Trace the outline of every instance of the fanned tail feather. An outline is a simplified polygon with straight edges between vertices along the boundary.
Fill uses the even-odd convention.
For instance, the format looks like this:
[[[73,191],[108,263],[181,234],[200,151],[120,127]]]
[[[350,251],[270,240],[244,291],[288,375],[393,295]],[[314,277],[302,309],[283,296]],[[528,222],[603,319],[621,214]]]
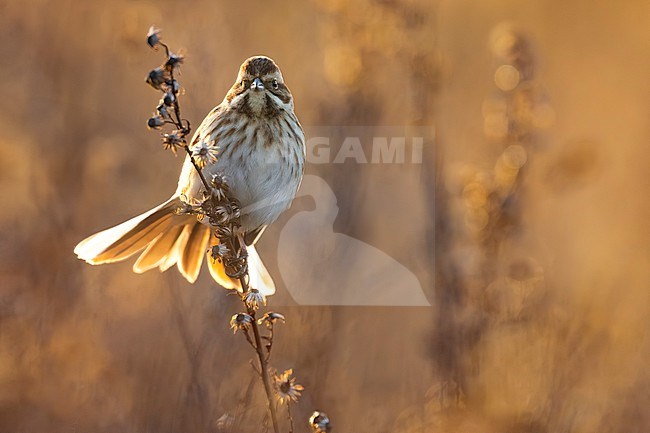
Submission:
[[[122,261],[142,251],[132,269],[138,274],[156,268],[164,271],[176,264],[181,274],[192,284],[198,277],[207,247],[219,243],[215,236],[211,236],[209,227],[199,223],[193,215],[177,215],[176,210],[181,203],[179,197],[172,197],[170,200],[147,212],[118,225],[88,237],[77,245],[74,251],[80,259],[94,265]],[[250,286],[268,296],[276,292],[273,281],[252,244],[248,249]],[[208,252],[208,267],[213,278],[224,288],[242,290],[239,281],[229,278],[225,273],[223,265],[210,257]]]
[[[254,246],[251,245],[247,247],[248,257],[248,261],[249,283],[250,287],[258,290],[267,297],[275,293],[275,285],[268,271],[262,261]],[[239,280],[233,279],[226,275],[224,267],[219,261],[209,256],[207,259],[209,270],[213,278],[217,283],[226,288],[241,291],[241,285]],[[218,240],[212,236],[211,245],[218,245]]]
[[[180,215],[175,212],[181,203],[179,197],[172,197],[170,200],[147,212],[118,225],[91,236],[79,243],[74,250],[78,257],[93,265],[122,261],[144,250],[133,266],[134,272],[141,273],[157,267],[164,271],[176,263],[182,275],[192,283],[197,279],[210,234],[208,228],[199,224],[195,217],[188,215]]]

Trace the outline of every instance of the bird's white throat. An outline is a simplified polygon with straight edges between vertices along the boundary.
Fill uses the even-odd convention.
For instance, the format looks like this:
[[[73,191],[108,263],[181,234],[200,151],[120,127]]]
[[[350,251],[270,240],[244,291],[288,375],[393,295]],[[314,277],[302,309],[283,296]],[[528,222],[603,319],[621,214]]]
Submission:
[[[266,91],[249,91],[248,102],[251,112],[258,116],[262,113],[266,103]]]

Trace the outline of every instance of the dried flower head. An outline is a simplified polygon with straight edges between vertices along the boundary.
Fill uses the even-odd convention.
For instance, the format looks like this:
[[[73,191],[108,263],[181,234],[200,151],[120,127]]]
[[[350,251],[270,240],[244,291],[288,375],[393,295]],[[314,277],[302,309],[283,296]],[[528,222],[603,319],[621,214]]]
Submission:
[[[233,334],[237,332],[237,330],[242,330],[247,331],[251,325],[253,318],[249,315],[245,313],[238,313],[233,315],[230,321],[230,326],[233,330]]]
[[[229,206],[230,216],[231,219],[239,219],[241,216],[241,209],[238,201],[234,200],[228,203]]]
[[[163,134],[163,146],[165,150],[172,150],[172,152],[176,153],[177,147],[182,145],[183,141],[182,137],[178,134],[177,130],[173,132],[168,134]]]
[[[148,119],[147,123],[147,127],[150,129],[160,129],[164,124],[164,120],[160,115],[156,114],[155,114],[150,118]]]
[[[210,218],[210,222],[212,225],[219,226],[236,219],[240,218],[241,214],[241,211],[239,207],[236,203],[224,203],[216,206],[209,211]]]
[[[210,224],[215,226],[219,226],[223,225],[231,220],[232,210],[228,204],[223,205],[218,205],[212,209],[209,213],[210,217]]]
[[[312,429],[313,433],[325,433],[331,431],[331,426],[330,421],[327,415],[323,412],[318,411],[314,411],[309,420],[309,424]]]
[[[150,71],[146,78],[146,83],[152,87],[157,90],[162,90],[162,86],[166,83],[166,74],[164,70],[160,67],[159,67]]]
[[[285,316],[279,313],[271,312],[267,312],[257,321],[259,325],[265,324],[267,327],[271,327],[278,320],[284,323],[286,321]]]
[[[213,141],[209,144],[202,141],[200,141],[194,145],[192,151],[192,155],[195,160],[197,164],[200,168],[204,168],[208,165],[213,164],[217,161],[218,147]]]
[[[159,104],[156,108],[158,115],[164,119],[170,119],[170,115],[168,110],[163,101],[162,99]]]
[[[183,63],[184,57],[183,55],[178,54],[170,53],[168,58],[165,64],[165,67],[169,70],[171,70],[177,67],[181,64]]]
[[[216,229],[216,233],[218,238],[221,239],[231,238],[234,236],[234,232],[232,228],[228,226],[218,226]]]
[[[162,102],[164,105],[169,107],[173,105],[176,100],[176,98],[173,92],[167,92],[162,99]]]
[[[229,189],[228,185],[226,181],[226,177],[221,173],[213,174],[210,182],[213,189],[214,195],[217,201],[221,201],[226,198],[226,194]]]
[[[156,28],[153,26],[151,26],[147,34],[147,44],[152,48],[154,48],[160,43],[161,39],[160,35],[161,33],[161,29]]]
[[[211,249],[211,255],[214,260],[222,260],[224,256],[228,254],[229,252],[229,248],[224,244],[219,243],[221,244],[214,245]]]
[[[243,296],[245,304],[250,308],[256,310],[260,308],[260,306],[266,306],[267,301],[265,296],[256,289],[250,288]]]
[[[278,399],[281,404],[288,403],[292,401],[296,402],[304,389],[302,385],[295,383],[296,379],[291,377],[293,373],[291,368],[280,375],[274,374],[274,383],[276,392]]]
[[[215,189],[226,188],[227,188],[226,176],[222,173],[218,173],[211,176],[211,184]]]

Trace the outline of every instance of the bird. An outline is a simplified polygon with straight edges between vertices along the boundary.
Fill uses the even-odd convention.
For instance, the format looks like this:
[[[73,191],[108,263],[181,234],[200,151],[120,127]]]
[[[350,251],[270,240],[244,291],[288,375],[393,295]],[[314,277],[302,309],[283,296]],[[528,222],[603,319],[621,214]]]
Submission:
[[[213,149],[216,157],[204,159],[202,172],[206,178],[216,175],[224,177],[232,196],[241,204],[241,230],[248,254],[249,286],[267,296],[275,293],[275,284],[255,248],[255,244],[266,229],[289,207],[297,192],[303,176],[306,153],[304,131],[294,111],[293,97],[275,61],[265,56],[253,56],[243,62],[234,83],[221,103],[212,109],[199,126],[188,145],[192,150]],[[183,164],[176,190],[169,200],[140,215],[83,239],[73,250],[79,258],[93,265],[118,262],[140,253],[133,266],[133,272],[140,273],[156,268],[165,271],[175,265],[189,283],[196,282],[209,247],[217,244],[218,240],[206,221],[201,221],[194,215],[179,213],[178,209],[201,201],[205,190],[189,154]],[[208,269],[215,281],[227,289],[241,290],[240,281],[227,276],[221,262],[207,257]]]

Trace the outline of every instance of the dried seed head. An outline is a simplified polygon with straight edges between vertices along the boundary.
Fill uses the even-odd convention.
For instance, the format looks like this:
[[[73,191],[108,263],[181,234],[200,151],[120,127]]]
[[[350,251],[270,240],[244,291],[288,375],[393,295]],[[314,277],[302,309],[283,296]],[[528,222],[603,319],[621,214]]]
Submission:
[[[226,202],[226,203],[218,205],[212,209],[208,212],[211,217],[211,221],[212,225],[222,225],[233,220],[240,219],[241,213],[239,206],[235,203],[230,203]]]
[[[241,216],[241,210],[238,203],[234,201],[229,203],[230,214],[230,218],[233,219],[239,219]]]
[[[274,374],[274,382],[276,394],[280,404],[288,403],[292,401],[296,402],[305,388],[301,385],[295,383],[297,379],[291,377],[293,373],[291,368],[280,375]]]
[[[171,52],[165,64],[165,66],[168,70],[172,70],[182,64],[184,59],[184,56],[175,54]]]
[[[286,322],[285,316],[279,313],[271,312],[267,312],[257,321],[259,325],[265,324],[268,328],[272,327],[275,322],[279,320],[280,321],[284,323]]]
[[[312,429],[313,433],[325,433],[331,431],[331,426],[330,421],[327,415],[323,412],[318,411],[314,411],[309,420],[309,424]]]
[[[226,256],[229,252],[229,248],[224,244],[216,244],[218,245],[214,245],[211,249],[211,255],[214,260],[222,260],[224,256]]]
[[[227,205],[218,205],[209,213],[210,217],[210,223],[215,226],[221,226],[230,220],[230,215],[231,213]]]
[[[231,238],[233,237],[234,233],[232,228],[228,226],[218,226],[216,229],[216,233],[218,238],[220,239]]]
[[[165,72],[160,66],[150,71],[145,81],[152,87],[157,90],[162,90],[162,85],[166,83],[165,76]]]
[[[208,165],[214,164],[217,161],[218,147],[213,141],[209,144],[201,141],[194,145],[192,151],[192,155],[195,161],[200,168],[204,168]]]
[[[155,114],[150,118],[148,119],[147,124],[148,128],[151,129],[160,129],[164,124],[164,119],[159,115]]]
[[[171,133],[163,135],[163,141],[168,143],[172,145],[181,145],[182,141],[181,137],[180,137],[176,131]]]
[[[166,92],[162,100],[163,104],[168,107],[173,105],[176,100],[176,99],[175,95],[171,92]]]
[[[248,289],[250,290],[243,295],[243,299],[247,307],[251,308],[255,310],[259,309],[261,305],[262,306],[266,306],[267,301],[265,296],[256,289]]]
[[[218,173],[211,176],[211,185],[215,188],[222,188],[226,185],[226,181],[225,177],[222,173]]]
[[[226,194],[229,189],[225,176],[221,173],[217,173],[212,176],[211,181],[211,185],[213,189],[213,193],[217,201],[221,201],[226,198]]]
[[[163,134],[163,146],[165,150],[172,150],[172,152],[176,153],[177,147],[181,146],[184,140],[178,135],[176,131],[169,134]]]
[[[165,105],[163,100],[161,100],[159,104],[156,108],[158,115],[164,119],[169,119],[170,117],[169,113],[166,106]]]
[[[161,39],[160,35],[161,33],[161,29],[158,29],[153,26],[151,26],[147,34],[147,44],[152,48],[154,48],[160,43]]]
[[[233,315],[230,321],[230,326],[233,330],[233,334],[237,332],[237,330],[242,330],[247,331],[252,323],[253,319],[251,316],[245,313],[238,313]]]

